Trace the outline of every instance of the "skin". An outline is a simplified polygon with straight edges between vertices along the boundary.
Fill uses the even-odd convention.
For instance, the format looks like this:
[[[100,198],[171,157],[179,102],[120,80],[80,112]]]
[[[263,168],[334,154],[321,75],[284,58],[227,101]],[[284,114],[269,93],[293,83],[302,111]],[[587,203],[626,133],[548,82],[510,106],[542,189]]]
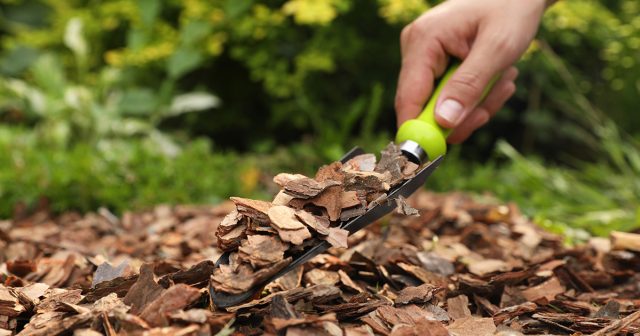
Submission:
[[[470,136],[476,129],[487,123],[513,94],[516,88],[514,82],[518,74],[514,64],[526,50],[536,33],[545,9],[550,3],[542,0],[448,0],[425,13],[403,29],[401,36],[402,65],[399,77],[395,103],[398,125],[419,115],[432,92],[435,80],[443,74],[451,57],[462,60],[461,65],[444,88],[436,103],[436,120],[442,127],[454,129],[447,140],[451,143],[460,143]],[[484,101],[480,101],[483,90],[495,75],[501,76]]]

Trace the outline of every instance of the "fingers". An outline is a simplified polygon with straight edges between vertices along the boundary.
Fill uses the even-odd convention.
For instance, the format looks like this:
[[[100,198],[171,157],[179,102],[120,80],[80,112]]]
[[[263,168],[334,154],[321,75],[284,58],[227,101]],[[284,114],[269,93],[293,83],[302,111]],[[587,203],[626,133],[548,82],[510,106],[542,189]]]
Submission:
[[[501,35],[487,33],[478,35],[468,56],[449,80],[439,97],[436,108],[436,121],[445,128],[457,128],[476,107],[482,96],[484,90],[495,75],[505,70],[514,62],[509,51],[503,49],[509,49],[508,44]]]
[[[511,67],[506,71],[499,81],[495,84],[493,89],[481,105],[473,110],[448,137],[447,142],[455,144],[460,143],[467,139],[475,130],[488,122],[502,107],[510,97],[514,94],[516,88],[514,81],[519,73],[515,67]]]
[[[407,120],[417,117],[422,110],[433,89],[434,79],[442,73],[447,63],[447,56],[437,39],[428,37],[422,27],[415,25],[409,25],[403,31],[401,35],[402,64],[399,77],[397,90],[396,94],[395,105],[398,127]]]

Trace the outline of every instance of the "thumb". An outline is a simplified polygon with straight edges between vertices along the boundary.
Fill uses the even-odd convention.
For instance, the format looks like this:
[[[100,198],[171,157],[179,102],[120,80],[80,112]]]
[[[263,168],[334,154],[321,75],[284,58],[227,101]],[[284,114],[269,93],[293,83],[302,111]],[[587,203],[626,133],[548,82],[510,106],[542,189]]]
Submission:
[[[438,99],[435,111],[436,121],[442,126],[446,128],[456,128],[480,102],[483,92],[494,76],[510,66],[509,60],[505,56],[505,51],[495,47],[496,43],[492,41],[483,41],[477,39],[469,54],[445,85]]]

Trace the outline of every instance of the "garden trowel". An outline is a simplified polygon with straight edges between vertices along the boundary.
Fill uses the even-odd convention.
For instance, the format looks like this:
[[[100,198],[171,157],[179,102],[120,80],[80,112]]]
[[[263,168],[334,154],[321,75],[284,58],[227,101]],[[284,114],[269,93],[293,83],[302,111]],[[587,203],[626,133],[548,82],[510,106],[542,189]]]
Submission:
[[[396,136],[396,141],[405,156],[411,161],[421,166],[415,176],[393,188],[388,192],[386,201],[379,202],[367,210],[364,214],[339,223],[337,226],[348,231],[350,235],[374,222],[395,209],[397,205],[395,200],[401,197],[407,198],[424,185],[428,177],[432,174],[442,161],[447,149],[446,138],[450,131],[439,126],[435,120],[434,111],[437,99],[444,85],[457,68],[457,64],[451,65],[443,77],[442,77],[422,113],[415,119],[405,122],[399,129]],[[327,241],[320,241],[317,245],[310,247],[303,253],[299,255],[286,267],[250,290],[240,294],[231,294],[220,292],[216,292],[211,285],[209,289],[212,302],[215,306],[222,308],[238,305],[257,296],[261,292],[265,285],[306,262],[331,247]],[[350,151],[340,160],[344,163],[356,156],[365,152],[357,147]],[[216,268],[221,264],[228,264],[230,252],[225,252],[216,263]],[[485,95],[490,90],[486,89]]]

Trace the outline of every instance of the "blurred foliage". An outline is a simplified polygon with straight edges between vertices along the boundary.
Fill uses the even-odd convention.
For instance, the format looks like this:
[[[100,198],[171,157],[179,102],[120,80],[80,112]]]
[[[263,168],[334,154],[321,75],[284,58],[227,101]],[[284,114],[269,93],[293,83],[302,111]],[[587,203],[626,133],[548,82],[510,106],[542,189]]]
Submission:
[[[267,175],[282,169],[311,172],[357,143],[374,152],[391,139],[395,126],[393,98],[400,61],[398,43],[400,28],[440,1],[410,0],[113,0],[107,1],[67,0],[0,0],[0,165],[0,215],[7,216],[16,202],[34,204],[40,196],[48,197],[56,210],[73,208],[88,210],[104,204],[118,210],[161,202],[207,202],[233,194],[268,195]],[[538,215],[538,221],[563,230],[569,224],[601,233],[610,228],[628,228],[638,224],[638,192],[640,121],[635,115],[640,88],[640,3],[636,0],[562,0],[547,11],[538,37],[521,61],[517,94],[489,126],[459,148],[431,184],[440,191],[460,188],[493,192],[503,198],[518,200],[527,213]]]
[[[0,163],[3,167],[0,171],[0,216],[5,218],[11,215],[15,205],[33,206],[42,198],[46,199],[54,211],[76,209],[85,211],[94,210],[103,205],[119,212],[132,208],[139,208],[159,203],[187,203],[196,200],[200,202],[216,202],[221,200],[220,196],[239,192],[243,189],[237,173],[253,169],[231,154],[219,153],[210,156],[210,145],[204,140],[195,141],[183,147],[181,152],[172,158],[158,152],[153,143],[139,139],[111,142],[108,147],[96,148],[87,144],[77,144],[65,152],[54,147],[37,145],[39,141],[33,133],[24,129],[0,127]]]

